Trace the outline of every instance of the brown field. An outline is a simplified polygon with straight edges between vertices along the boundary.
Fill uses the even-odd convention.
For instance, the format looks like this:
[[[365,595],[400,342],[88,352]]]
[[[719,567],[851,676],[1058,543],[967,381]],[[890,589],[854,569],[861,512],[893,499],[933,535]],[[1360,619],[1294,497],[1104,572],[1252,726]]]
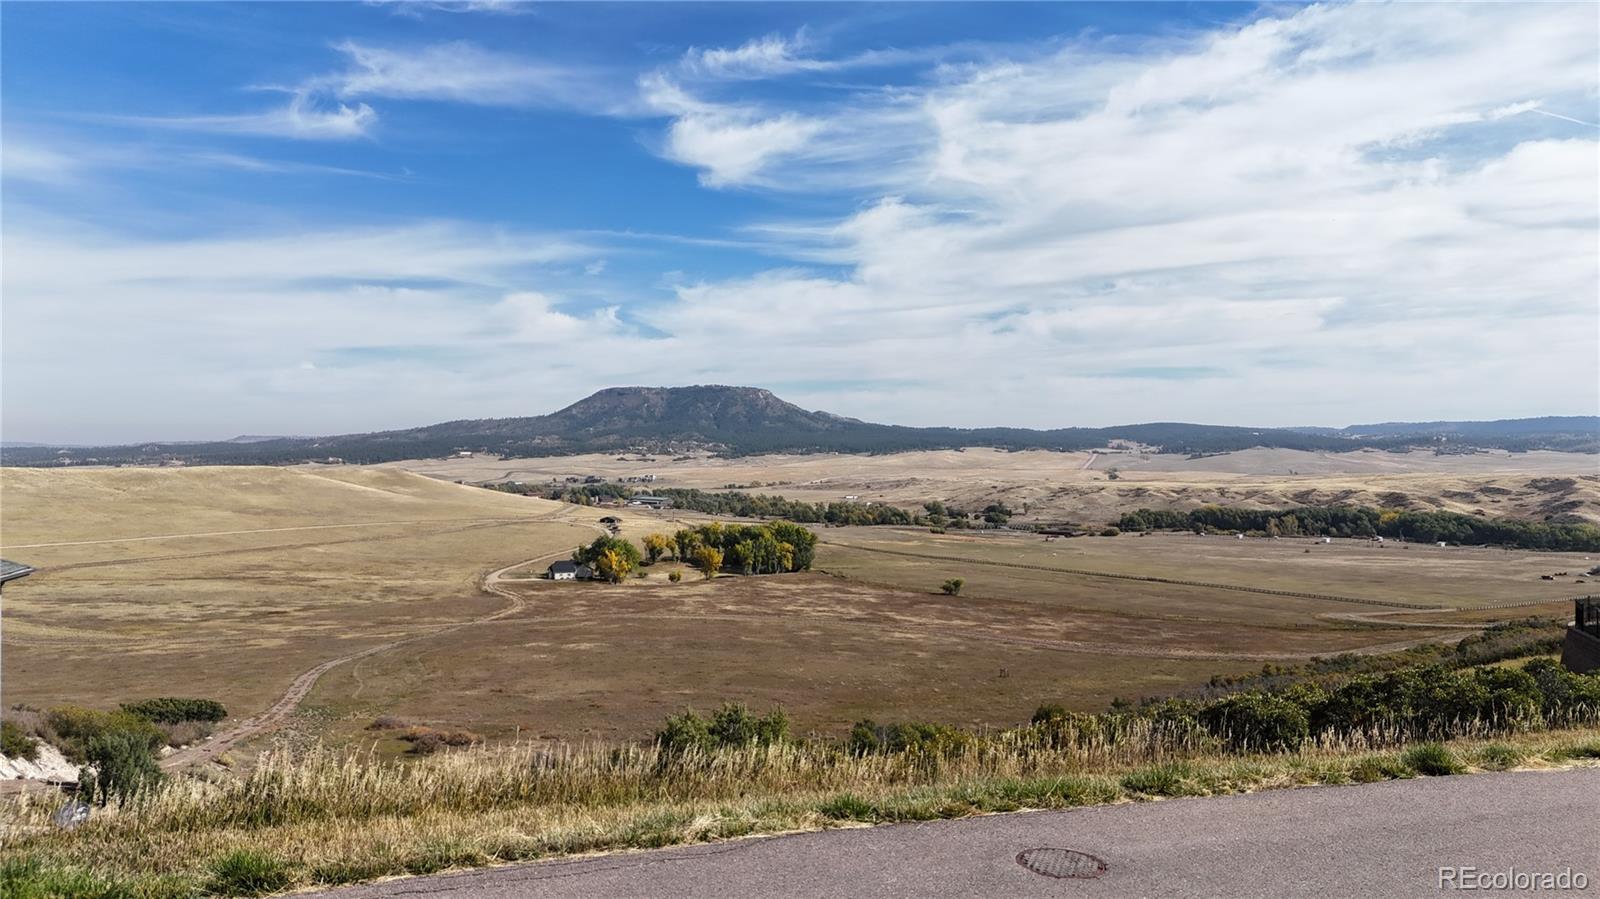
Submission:
[[[502,460],[492,456],[398,462],[391,465],[435,477],[480,482],[518,480],[532,484],[590,474],[610,478],[655,474],[657,486],[718,489],[731,485],[806,501],[836,501],[848,496],[912,508],[934,499],[971,510],[997,501],[1027,513],[1018,520],[1106,523],[1138,507],[1185,509],[1208,503],[1266,509],[1332,503],[1402,507],[1538,519],[1554,516],[1600,522],[1600,459],[1593,455],[1550,452],[1435,455],[1431,452],[1392,453],[1374,450],[1325,453],[1260,448],[1191,460],[1182,455],[1131,452],[1067,453],[971,449],[881,455],[771,455],[721,459],[702,454],[679,459],[668,455],[604,454]]]
[[[4,700],[43,704],[71,701],[106,706],[134,697],[171,693],[215,697],[241,712],[260,709],[282,692],[295,675],[330,657],[495,611],[506,600],[479,592],[478,579],[493,568],[574,545],[594,534],[577,508],[395,473],[342,469],[321,472],[269,468],[0,470],[0,553],[40,569],[5,589]]]
[[[0,553],[41,569],[6,591],[5,703],[110,705],[153,694],[220,698],[240,717],[270,706],[297,676],[321,663],[408,637],[418,638],[335,667],[311,689],[296,729],[339,742],[370,739],[364,725],[383,713],[437,726],[556,738],[636,738],[675,711],[733,700],[788,709],[798,731],[839,732],[860,717],[1009,726],[1043,700],[1096,710],[1113,699],[1191,690],[1211,677],[1345,651],[1386,651],[1420,640],[1459,638],[1459,624],[1563,612],[1563,599],[1587,588],[1537,575],[1588,567],[1580,556],[1479,550],[1162,535],[1064,539],[882,528],[824,529],[814,574],[667,583],[668,562],[620,587],[507,579],[516,601],[479,589],[485,574],[521,561],[558,555],[593,538],[600,515],[619,514],[629,537],[677,526],[674,516],[571,506],[452,484],[387,467],[0,470]],[[967,580],[959,598],[936,592],[946,576]],[[510,608],[504,618],[441,632]],[[1323,594],[1323,598],[1287,597],[1270,590]]]
[[[1053,539],[1017,532],[929,533],[925,528],[827,528],[821,536],[829,545],[818,566],[851,577],[905,587],[933,589],[946,577],[962,577],[977,595],[1008,596],[1026,594],[1038,601],[1125,612],[1199,614],[1232,620],[1290,623],[1323,613],[1374,611],[1368,604],[1189,588],[1171,584],[1096,578],[1071,572],[1092,572],[1309,593],[1417,607],[1490,608],[1548,602],[1595,591],[1583,574],[1597,559],[1582,553],[1553,553],[1337,539],[1327,544],[1308,538],[1267,539],[1163,533]],[[1567,572],[1569,576],[1545,582],[1540,575]]]

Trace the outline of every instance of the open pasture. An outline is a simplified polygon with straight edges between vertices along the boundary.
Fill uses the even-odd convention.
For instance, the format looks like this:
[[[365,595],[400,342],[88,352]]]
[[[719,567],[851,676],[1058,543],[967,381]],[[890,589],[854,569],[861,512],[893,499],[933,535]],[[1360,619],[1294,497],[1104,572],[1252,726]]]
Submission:
[[[705,711],[728,700],[786,708],[798,731],[841,732],[857,719],[931,720],[974,725],[1010,725],[1026,719],[1038,702],[1057,701],[1081,710],[1102,710],[1113,698],[1170,692],[1204,682],[1211,674],[1257,670],[1265,658],[1375,640],[1366,629],[1349,629],[1342,640],[1289,629],[1220,627],[1206,623],[1149,622],[1105,613],[1062,613],[1025,601],[995,601],[894,590],[814,573],[700,581],[692,571],[680,585],[665,583],[666,564],[658,564],[648,578],[618,586],[540,582],[517,586],[529,600],[522,612],[472,633],[470,640],[428,641],[359,661],[328,675],[310,699],[331,711],[338,739],[361,739],[361,728],[381,713],[431,725],[468,728],[488,734],[560,738],[638,738],[688,706]]]
[[[522,559],[563,551],[594,536],[590,511],[402,474],[351,469],[208,468],[204,469],[0,470],[0,553],[40,569],[5,589],[4,695],[6,703],[113,705],[129,698],[176,693],[217,698],[239,715],[265,707],[303,670],[349,652],[488,614],[506,605],[506,599],[482,593],[477,584],[485,572]]]
[[[1330,612],[1376,611],[1379,603],[1399,607],[1494,608],[1555,601],[1594,591],[1582,573],[1598,561],[1588,555],[1336,539],[1326,544],[1310,538],[1264,539],[1170,533],[1049,539],[1019,532],[959,532],[935,535],[922,528],[834,528],[823,531],[818,567],[847,576],[913,589],[934,589],[947,577],[963,577],[976,595],[1007,596],[1026,594],[1040,602],[1126,613],[1214,617],[1226,620],[1292,623]],[[1242,590],[1221,590],[1131,579],[1154,578],[1247,588]],[[1282,597],[1251,590],[1295,592],[1371,602]],[[1553,581],[1542,581],[1541,574],[1568,573]],[[1103,573],[1111,577],[1097,578],[1082,572]]]

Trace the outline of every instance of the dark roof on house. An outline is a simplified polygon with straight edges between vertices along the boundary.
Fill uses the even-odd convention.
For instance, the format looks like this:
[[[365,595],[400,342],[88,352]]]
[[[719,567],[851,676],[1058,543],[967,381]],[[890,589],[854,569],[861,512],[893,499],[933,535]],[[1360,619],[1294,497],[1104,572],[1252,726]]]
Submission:
[[[561,560],[553,563],[549,566],[548,571],[552,573],[573,573],[577,571],[579,567],[576,563],[570,560]]]
[[[588,579],[593,577],[593,572],[590,566],[584,565],[577,565],[575,573],[577,579]]]
[[[0,583],[25,576],[34,573],[34,569],[27,565],[7,560],[0,559]]]

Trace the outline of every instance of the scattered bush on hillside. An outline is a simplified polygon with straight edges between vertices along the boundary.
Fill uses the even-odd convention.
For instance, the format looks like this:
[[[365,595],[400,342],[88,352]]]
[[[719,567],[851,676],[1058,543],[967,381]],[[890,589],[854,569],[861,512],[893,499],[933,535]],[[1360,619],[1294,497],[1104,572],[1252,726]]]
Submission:
[[[881,725],[869,719],[864,719],[853,726],[847,741],[848,749],[855,754],[912,752],[946,756],[958,752],[975,741],[973,735],[958,728],[941,724],[922,722],[906,722]]]
[[[692,750],[708,751],[719,748],[774,745],[788,739],[789,720],[782,709],[775,708],[763,715],[755,715],[744,704],[726,703],[705,719],[692,710],[668,718],[663,729],[656,734],[655,743],[663,749],[674,753]]]
[[[672,583],[676,584],[681,582],[683,576],[681,570],[675,569],[669,573],[668,580]]]
[[[13,720],[0,721],[0,753],[8,758],[35,761],[38,757],[40,741],[27,733]]]
[[[941,586],[941,590],[944,594],[954,596],[960,594],[964,585],[964,580],[960,578],[952,578],[945,580]]]
[[[483,742],[484,738],[476,733],[465,730],[440,730],[425,726],[416,725],[408,727],[400,736],[401,739],[411,744],[411,753],[418,755],[429,755],[446,748],[459,748],[475,745]]]
[[[68,705],[50,708],[45,714],[45,723],[57,737],[56,743],[68,759],[81,764],[88,758],[90,744],[95,738],[110,733],[125,733],[137,744],[144,746],[147,753],[153,755],[166,741],[166,735],[150,721],[124,711],[108,712],[77,706]]]
[[[213,700],[192,698],[160,697],[120,705],[123,711],[158,724],[173,724],[192,721],[213,723],[226,718],[227,712],[223,705]]]

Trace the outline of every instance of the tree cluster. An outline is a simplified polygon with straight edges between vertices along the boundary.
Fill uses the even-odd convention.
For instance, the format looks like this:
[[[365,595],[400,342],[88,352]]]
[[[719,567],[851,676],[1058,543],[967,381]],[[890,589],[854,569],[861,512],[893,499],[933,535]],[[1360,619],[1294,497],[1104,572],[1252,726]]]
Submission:
[[[1116,525],[1123,530],[1191,530],[1197,533],[1221,532],[1273,536],[1382,537],[1427,542],[1445,542],[1466,545],[1494,545],[1536,550],[1600,552],[1600,527],[1586,523],[1553,523],[1487,518],[1440,511],[1412,511],[1351,506],[1301,507],[1283,510],[1262,510],[1208,505],[1188,512],[1142,509],[1122,515]]]
[[[791,521],[774,521],[756,525],[731,525],[713,522],[693,528],[680,529],[672,537],[674,556],[677,560],[696,565],[708,578],[726,567],[745,574],[766,574],[808,570],[813,563],[817,538],[809,529]]]

